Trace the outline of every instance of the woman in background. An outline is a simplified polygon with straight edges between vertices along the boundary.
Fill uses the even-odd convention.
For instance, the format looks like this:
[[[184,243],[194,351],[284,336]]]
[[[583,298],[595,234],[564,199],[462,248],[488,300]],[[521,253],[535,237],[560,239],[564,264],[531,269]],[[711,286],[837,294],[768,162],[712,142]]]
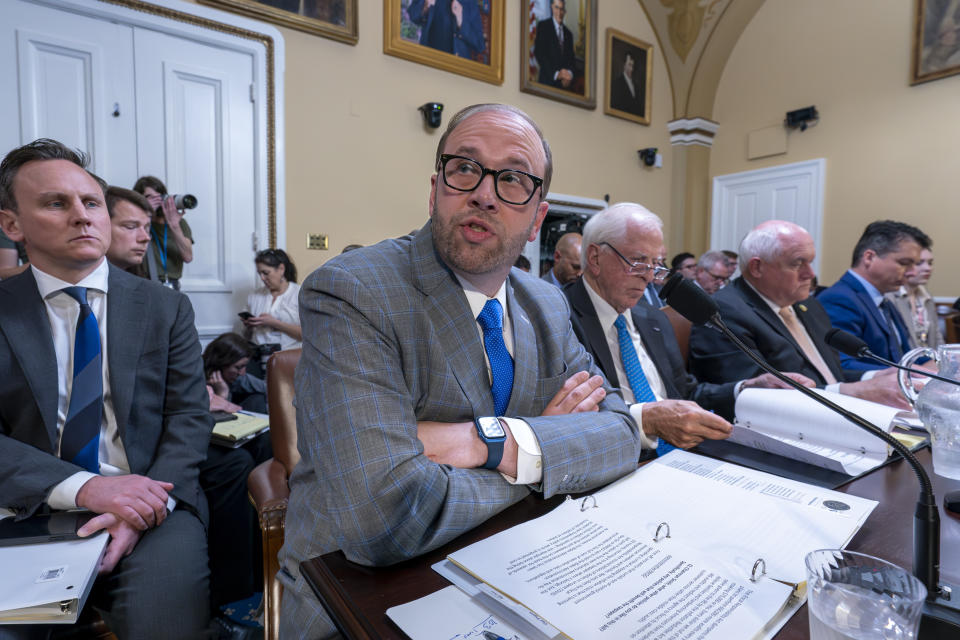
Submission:
[[[247,300],[247,312],[251,315],[243,318],[244,332],[249,340],[257,345],[278,344],[281,350],[301,347],[302,333],[299,316],[298,297],[300,288],[297,282],[297,269],[283,249],[268,249],[258,253],[255,258],[256,270],[264,286],[251,293]]]
[[[903,286],[899,290],[885,294],[891,300],[904,321],[909,333],[910,348],[925,346],[936,349],[944,340],[940,330],[935,302],[925,286],[932,274],[933,254],[929,249],[923,249],[918,263],[905,274]]]

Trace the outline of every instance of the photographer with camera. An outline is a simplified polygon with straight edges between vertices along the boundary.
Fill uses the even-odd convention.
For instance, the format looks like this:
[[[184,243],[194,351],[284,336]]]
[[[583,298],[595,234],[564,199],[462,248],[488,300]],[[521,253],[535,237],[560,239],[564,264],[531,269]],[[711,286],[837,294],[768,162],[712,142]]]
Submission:
[[[193,195],[169,195],[166,186],[155,176],[142,176],[134,185],[133,190],[145,196],[154,210],[154,214],[151,226],[151,254],[156,266],[157,277],[162,284],[179,291],[183,265],[193,260],[193,243],[192,232],[188,224],[183,218],[186,209],[196,208],[197,200]]]

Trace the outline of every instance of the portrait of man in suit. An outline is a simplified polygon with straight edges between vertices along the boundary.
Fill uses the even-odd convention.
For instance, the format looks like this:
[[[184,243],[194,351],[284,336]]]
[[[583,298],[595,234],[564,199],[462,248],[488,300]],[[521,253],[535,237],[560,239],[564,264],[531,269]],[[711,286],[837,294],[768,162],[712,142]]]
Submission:
[[[111,535],[91,600],[118,637],[182,638],[203,636],[209,618],[207,540],[208,508],[198,482],[199,464],[204,459],[212,429],[192,308],[186,296],[110,266],[104,258],[111,240],[111,224],[104,198],[105,183],[86,170],[86,157],[53,140],[41,139],[9,152],[0,165],[0,222],[7,236],[26,245],[31,265],[25,272],[0,282],[0,423],[0,504],[23,518],[43,510],[85,508],[96,514],[79,532],[85,536],[104,529]]]
[[[640,450],[638,433],[619,392],[607,384],[569,328],[569,311],[560,289],[512,266],[527,242],[535,238],[545,216],[553,162],[550,148],[538,126],[525,113],[507,105],[483,104],[470,106],[453,116],[439,142],[427,205],[430,219],[414,234],[346,252],[324,264],[304,281],[301,292],[303,351],[296,375],[299,448],[304,456],[289,479],[291,491],[279,577],[284,586],[280,633],[293,637],[326,638],[334,628],[298,570],[300,561],[339,548],[349,560],[367,565],[390,565],[439,547],[535,491],[545,497],[598,487],[635,469]]]
[[[607,101],[605,105],[605,113],[644,124],[649,124],[650,118],[649,99],[648,92],[650,85],[649,77],[652,69],[651,59],[652,47],[645,43],[609,27],[607,33],[606,71],[607,91]]]
[[[568,90],[575,90],[574,83],[577,71],[576,57],[574,51],[574,35],[564,22],[567,13],[565,0],[551,0],[550,5],[551,14],[549,18],[539,21],[536,26],[534,53],[538,67],[538,83]]]
[[[476,0],[411,0],[404,13],[409,25],[419,32],[418,44],[463,58],[484,63],[488,62],[487,48],[488,34],[484,34],[484,27],[480,6]]]

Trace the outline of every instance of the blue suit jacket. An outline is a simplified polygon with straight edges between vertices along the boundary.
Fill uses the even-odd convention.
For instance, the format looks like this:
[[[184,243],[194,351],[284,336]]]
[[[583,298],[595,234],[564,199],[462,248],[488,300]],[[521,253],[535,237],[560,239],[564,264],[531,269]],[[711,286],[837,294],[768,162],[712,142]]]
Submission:
[[[453,54],[471,60],[475,54],[484,52],[486,45],[479,5],[473,0],[462,0],[460,4],[463,9],[461,27],[458,29],[450,7],[450,0],[440,0],[424,11],[424,0],[413,0],[408,9],[408,14],[412,22],[421,26],[421,35],[419,44]]]
[[[307,277],[300,294],[303,351],[295,380],[300,462],[293,472],[280,577],[285,586],[281,635],[320,638],[331,629],[319,603],[297,572],[301,560],[340,548],[349,560],[369,565],[386,565],[419,555],[451,540],[528,495],[532,487],[508,484],[498,472],[482,469],[462,469],[434,463],[425,456],[417,432],[417,421],[461,422],[495,414],[480,334],[461,285],[435,252],[430,222],[415,234],[338,256]],[[507,279],[507,303],[513,328],[515,375],[507,416],[523,417],[532,428],[542,449],[542,495],[588,491],[634,470],[641,450],[638,432],[619,393],[610,386],[600,412],[542,417],[541,412],[571,374],[585,369],[600,373],[571,330],[568,307],[561,290],[515,268]]]
[[[893,332],[881,311],[856,277],[847,272],[832,286],[821,293],[817,298],[829,315],[833,327],[842,329],[864,340],[875,355],[898,362],[904,352],[909,350],[908,334],[897,312],[893,314],[894,322],[897,326],[897,332]],[[857,359],[841,353],[841,362],[844,370],[860,372],[875,369],[881,369],[885,366],[865,359]]]

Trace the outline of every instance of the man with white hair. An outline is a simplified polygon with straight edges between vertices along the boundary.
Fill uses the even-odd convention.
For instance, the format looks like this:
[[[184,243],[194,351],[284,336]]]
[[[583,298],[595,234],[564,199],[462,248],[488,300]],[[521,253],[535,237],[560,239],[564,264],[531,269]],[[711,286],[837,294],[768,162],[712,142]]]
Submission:
[[[703,254],[699,259],[694,277],[694,281],[705,291],[711,295],[715,293],[726,284],[729,280],[730,273],[727,267],[727,257],[720,251],[710,251]]]
[[[714,296],[724,321],[731,330],[775,368],[802,373],[828,389],[897,407],[909,408],[899,389],[892,368],[866,380],[860,380],[858,375],[843,372],[837,353],[826,344],[824,337],[832,324],[822,305],[809,294],[814,273],[811,264],[815,257],[813,238],[801,227],[787,221],[771,220],[760,224],[747,234],[740,245],[739,264],[742,275]],[[716,329],[704,325],[693,327],[690,339],[690,370],[701,380],[719,383],[757,374],[762,370]]]
[[[755,386],[785,386],[768,373],[740,382],[735,380],[719,384],[700,383],[686,372],[673,329],[664,313],[646,304],[638,304],[648,284],[667,269],[653,265],[663,246],[662,220],[639,204],[618,203],[593,216],[584,228],[582,250],[583,277],[563,289],[571,305],[571,322],[575,333],[591,355],[612,386],[619,386],[641,431],[641,438],[644,449],[658,448],[659,437],[674,445],[689,449],[706,439],[724,439],[733,428],[720,415],[732,418],[735,394],[739,388]],[[802,376],[795,376],[801,383],[813,385],[812,381]]]

